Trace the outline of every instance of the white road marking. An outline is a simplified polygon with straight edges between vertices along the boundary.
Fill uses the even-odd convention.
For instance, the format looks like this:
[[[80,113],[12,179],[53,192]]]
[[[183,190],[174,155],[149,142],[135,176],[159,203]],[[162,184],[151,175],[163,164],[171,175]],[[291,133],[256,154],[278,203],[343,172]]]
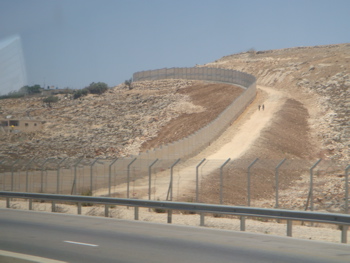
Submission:
[[[64,242],[73,244],[82,245],[94,247],[98,247],[98,245],[85,243],[70,241],[64,241]]]

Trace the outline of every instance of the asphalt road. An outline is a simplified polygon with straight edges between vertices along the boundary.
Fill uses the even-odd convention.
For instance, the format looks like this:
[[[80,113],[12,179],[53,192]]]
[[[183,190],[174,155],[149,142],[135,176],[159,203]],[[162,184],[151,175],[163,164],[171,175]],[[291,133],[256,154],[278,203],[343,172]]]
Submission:
[[[350,262],[350,245],[319,242],[267,235],[263,235],[240,232],[218,230],[203,228],[120,220],[107,218],[93,217],[4,209],[0,209],[0,250],[4,250],[70,262],[101,262],[154,263],[161,262],[171,263],[188,262],[195,263],[218,262],[222,263],[229,262],[294,262]]]

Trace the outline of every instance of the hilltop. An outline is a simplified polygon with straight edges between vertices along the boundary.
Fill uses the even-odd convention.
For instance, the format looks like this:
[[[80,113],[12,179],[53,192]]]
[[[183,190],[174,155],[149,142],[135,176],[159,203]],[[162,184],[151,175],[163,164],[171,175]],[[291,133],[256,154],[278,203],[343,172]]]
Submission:
[[[13,158],[48,157],[62,158],[67,157],[106,158],[127,156],[177,140],[188,135],[206,124],[220,113],[242,90],[228,85],[182,80],[160,80],[133,83],[133,89],[129,90],[123,83],[101,95],[92,95],[76,100],[64,95],[58,95],[60,100],[50,107],[42,103],[42,98],[35,97],[0,100],[0,106],[4,116],[10,115],[20,118],[40,119],[45,122],[43,131],[38,132],[10,134],[0,133],[0,156]],[[282,109],[273,118],[271,124],[262,131],[258,140],[245,157],[256,155],[266,158],[303,158],[314,159],[319,157],[344,161],[349,160],[350,127],[350,44],[293,48],[265,51],[251,51],[227,56],[199,67],[213,67],[233,69],[249,73],[257,77],[258,86],[267,86],[285,93]],[[254,106],[266,95],[260,88]]]
[[[309,143],[315,146],[310,157],[321,157],[335,160],[350,161],[350,44],[333,45],[309,47],[300,47],[277,50],[259,51],[251,51],[227,56],[202,66],[209,67],[214,67],[239,70],[256,76],[258,85],[271,87],[287,94],[288,100],[270,128],[264,131],[269,144],[280,145],[293,144],[300,148]],[[288,135],[289,129],[284,129],[283,133],[276,137],[276,131],[279,127],[287,125],[291,126],[303,123],[300,127],[307,129],[308,141],[298,139],[298,137]],[[295,138],[294,142],[289,139]]]
[[[8,133],[0,129],[0,157],[5,158],[63,158],[67,157],[78,158],[109,158],[122,157],[139,154],[140,149],[144,151],[182,138],[189,135],[204,126],[218,116],[243,90],[241,88],[226,84],[205,83],[198,81],[176,80],[159,80],[155,81],[134,82],[130,90],[124,83],[100,95],[88,94],[90,95],[77,99],[73,99],[72,95],[58,95],[59,101],[51,104],[51,107],[44,103],[42,97],[31,97],[0,100],[0,106],[4,115],[19,119],[43,120],[44,124],[42,130],[34,132],[15,132]],[[213,99],[218,104],[212,104]]]

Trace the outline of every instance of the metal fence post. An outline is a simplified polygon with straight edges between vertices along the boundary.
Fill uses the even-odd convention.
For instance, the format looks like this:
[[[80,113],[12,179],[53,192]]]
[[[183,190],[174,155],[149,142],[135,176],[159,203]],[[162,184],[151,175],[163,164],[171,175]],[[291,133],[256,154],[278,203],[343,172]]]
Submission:
[[[56,190],[57,194],[59,194],[60,184],[60,167],[63,162],[67,159],[67,157],[65,158],[58,163],[57,170],[57,181]]]
[[[225,163],[221,165],[220,170],[220,204],[224,203],[223,202],[223,169],[226,164],[232,159],[230,158],[228,159],[224,162]]]
[[[128,164],[127,169],[127,198],[129,198],[130,181],[130,166],[135,162],[137,158],[135,158]]]
[[[111,176],[112,178],[111,173],[111,168],[114,163],[119,159],[117,158],[113,160],[109,166],[109,185],[108,190],[109,188],[108,193],[109,198],[111,195]],[[92,194],[92,188],[90,189],[91,191]]]
[[[248,202],[248,206],[250,206],[251,200],[251,181],[250,170],[253,165],[260,159],[258,158],[256,158],[248,167],[247,183],[247,188]]]
[[[276,201],[275,208],[278,208],[279,206],[279,169],[282,164],[287,160],[285,159],[284,159],[276,166],[275,171],[275,183],[276,197],[275,195]]]
[[[149,187],[148,192],[149,200],[151,200],[151,171],[152,167],[158,160],[158,158],[150,164],[148,168],[149,184],[148,189]]]
[[[74,178],[72,187],[71,194],[74,194],[75,196],[76,192],[76,186],[77,172],[76,174],[77,170],[77,167],[79,163],[84,159],[82,157],[74,166]]]
[[[44,193],[43,185],[44,183],[44,167],[46,163],[51,159],[49,158],[44,161],[44,162],[41,166],[41,185],[40,192],[43,193]]]
[[[305,210],[307,210],[308,204],[310,201],[310,209],[312,212],[314,208],[313,205],[313,169],[320,163],[322,159],[319,159],[310,169],[310,186],[309,193],[306,205]]]
[[[14,165],[20,160],[18,159],[15,161],[14,162],[11,166],[11,191],[15,190],[14,189]]]
[[[349,200],[349,173],[350,165],[348,165],[345,170],[345,213],[348,214],[349,204],[348,206]]]
[[[199,198],[199,175],[198,171],[200,166],[203,164],[206,159],[204,158],[196,167],[196,202],[198,202]]]
[[[24,191],[28,192],[29,188],[28,183],[29,185],[29,178],[28,171],[29,165],[33,162],[35,158],[33,158],[27,163],[25,169],[26,167],[26,190]]]
[[[166,200],[168,201],[169,197],[170,194],[170,201],[174,200],[173,199],[173,167],[181,160],[179,159],[177,160],[171,165],[170,170],[170,180],[168,192]]]
[[[99,158],[97,158],[91,163],[90,168],[90,192],[92,196],[93,188],[93,165],[97,162]]]

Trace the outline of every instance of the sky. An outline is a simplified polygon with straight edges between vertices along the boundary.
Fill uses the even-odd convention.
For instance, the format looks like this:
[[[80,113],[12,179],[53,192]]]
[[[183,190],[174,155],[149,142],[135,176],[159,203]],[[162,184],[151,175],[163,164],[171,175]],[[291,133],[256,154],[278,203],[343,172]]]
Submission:
[[[212,62],[224,56],[254,49],[258,51],[303,46],[309,46],[346,43],[350,43],[350,0],[345,0],[0,0],[0,41],[17,34],[21,39],[28,85],[54,86],[60,88],[83,88],[94,82],[104,82],[113,87],[131,78],[134,72],[145,70],[176,67],[192,67],[196,65]]]

